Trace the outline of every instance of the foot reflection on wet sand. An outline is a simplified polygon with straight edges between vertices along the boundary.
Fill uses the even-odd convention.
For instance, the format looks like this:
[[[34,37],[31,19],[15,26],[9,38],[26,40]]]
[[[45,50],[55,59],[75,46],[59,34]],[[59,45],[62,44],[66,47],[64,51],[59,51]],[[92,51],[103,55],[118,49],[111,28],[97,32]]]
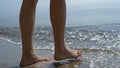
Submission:
[[[71,59],[73,60],[68,59],[70,60],[64,60],[56,62],[53,62],[49,68],[76,68],[76,66],[81,64],[82,62],[83,61],[76,59],[78,60],[73,59],[75,60]]]
[[[29,66],[23,67],[26,68],[78,68],[82,62],[83,61],[76,59],[78,60],[72,60],[74,59],[70,60],[71,59],[67,60],[63,60],[59,61],[45,62],[40,62]]]

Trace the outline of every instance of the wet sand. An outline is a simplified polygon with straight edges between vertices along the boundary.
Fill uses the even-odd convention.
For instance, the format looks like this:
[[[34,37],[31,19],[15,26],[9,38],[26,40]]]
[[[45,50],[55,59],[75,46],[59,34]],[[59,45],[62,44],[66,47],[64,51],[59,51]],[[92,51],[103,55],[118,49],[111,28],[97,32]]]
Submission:
[[[21,56],[21,47],[17,46],[13,44],[11,44],[6,41],[0,39],[0,68],[21,68],[19,65],[20,60]],[[83,60],[77,59],[79,60],[75,60],[69,59],[71,60],[66,60],[56,61],[44,62],[46,61],[42,62],[40,62],[29,66],[23,67],[26,68],[89,68],[89,64],[85,62],[81,61]],[[37,54],[38,55],[50,57],[53,57],[51,50],[35,50],[35,51]]]

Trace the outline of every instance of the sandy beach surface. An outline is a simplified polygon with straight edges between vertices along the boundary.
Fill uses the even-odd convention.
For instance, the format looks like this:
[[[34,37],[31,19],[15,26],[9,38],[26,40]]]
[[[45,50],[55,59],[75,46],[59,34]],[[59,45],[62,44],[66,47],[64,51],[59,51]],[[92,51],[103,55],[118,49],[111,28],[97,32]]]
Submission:
[[[19,65],[20,60],[21,56],[21,47],[19,46],[17,46],[6,41],[0,39],[0,68],[21,68]],[[66,60],[56,61],[44,62],[40,62],[29,66],[23,67],[26,68],[89,68],[89,64],[82,62],[82,60],[78,59],[80,60],[74,60],[70,59],[72,60]],[[38,55],[50,57],[54,56],[52,55],[50,50],[35,50],[35,51],[37,54]]]

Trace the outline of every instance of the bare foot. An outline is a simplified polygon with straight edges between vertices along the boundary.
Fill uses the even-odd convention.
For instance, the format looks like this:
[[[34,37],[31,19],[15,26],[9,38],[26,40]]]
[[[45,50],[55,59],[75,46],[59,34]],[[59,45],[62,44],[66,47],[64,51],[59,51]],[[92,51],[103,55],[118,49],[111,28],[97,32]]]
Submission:
[[[74,50],[68,47],[64,47],[66,48],[62,51],[56,51],[54,57],[55,60],[59,60],[68,59],[75,58],[75,59],[81,56],[82,55],[82,51],[80,50]]]
[[[52,60],[52,59],[45,57],[40,57],[42,56],[36,57],[38,56],[32,56],[32,57],[28,59],[28,57],[24,58],[22,57],[20,64],[21,67],[23,67],[34,64],[41,61],[48,61]]]

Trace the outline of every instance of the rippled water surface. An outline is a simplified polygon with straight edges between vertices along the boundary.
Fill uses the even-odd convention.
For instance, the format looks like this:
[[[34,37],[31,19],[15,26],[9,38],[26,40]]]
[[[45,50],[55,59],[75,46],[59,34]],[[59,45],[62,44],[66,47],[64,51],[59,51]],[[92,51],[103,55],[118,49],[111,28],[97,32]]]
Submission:
[[[95,25],[83,26],[71,27],[67,27],[65,33],[65,38],[66,44],[67,44],[72,48],[76,49],[80,49],[83,50],[83,54],[82,59],[83,61],[89,63],[89,67],[92,68],[120,68],[120,24],[103,24],[101,25]],[[54,44],[53,35],[51,27],[36,27],[34,33],[34,49],[49,49],[53,51],[54,53]],[[0,31],[0,38],[7,41],[8,42],[12,44],[16,44],[16,46],[20,46],[21,48],[21,40],[20,29],[18,28],[2,28],[1,26]]]

